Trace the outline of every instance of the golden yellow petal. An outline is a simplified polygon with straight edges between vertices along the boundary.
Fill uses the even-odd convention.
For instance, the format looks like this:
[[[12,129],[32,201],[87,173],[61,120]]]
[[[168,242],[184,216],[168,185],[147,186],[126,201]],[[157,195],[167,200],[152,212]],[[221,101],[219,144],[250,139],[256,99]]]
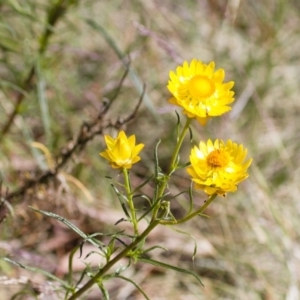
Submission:
[[[215,107],[212,107],[210,111],[209,110],[210,116],[214,117],[212,116],[219,116],[231,110],[231,107],[227,106],[219,106]]]
[[[131,163],[133,164],[141,160],[142,159],[138,156],[136,156],[132,158]]]
[[[124,130],[120,131],[118,135],[118,139],[125,140],[127,141],[127,137],[124,131],[122,131]]]
[[[203,156],[207,156],[208,154],[208,152],[207,143],[206,143],[202,141],[199,143],[199,147],[200,151],[205,155]]]
[[[102,151],[104,152],[101,152],[98,154],[108,160],[110,160],[110,156],[108,155],[107,151]]]
[[[132,156],[135,156],[139,154],[142,149],[143,149],[145,145],[143,144],[139,144],[135,146],[132,151]]]
[[[171,80],[171,81],[174,85],[179,84],[179,81],[177,75],[172,71],[170,71],[169,76]]]
[[[206,68],[204,72],[204,76],[205,75],[209,77],[212,77],[213,75],[214,70],[215,66],[215,63],[214,62],[210,62]]]
[[[131,149],[133,149],[135,147],[136,139],[135,135],[131,135],[128,139],[128,142]]]
[[[211,195],[215,194],[218,190],[217,188],[213,187],[206,186],[204,190],[206,194]]]
[[[193,59],[190,64],[190,74],[196,74],[197,60]]]
[[[188,77],[190,76],[190,72],[188,63],[186,60],[183,64],[183,69],[182,76],[184,77]]]
[[[218,69],[213,75],[213,80],[217,82],[218,83],[222,83],[224,79],[225,75],[225,71],[222,69]]]
[[[114,139],[108,135],[105,135],[104,137],[106,144],[109,149],[112,149],[113,148],[115,143],[115,139]]]
[[[205,126],[207,122],[210,118],[208,117],[203,118],[199,117],[196,117],[199,123],[203,126]]]
[[[179,105],[176,98],[174,97],[173,97],[168,100],[171,104],[178,105]]]

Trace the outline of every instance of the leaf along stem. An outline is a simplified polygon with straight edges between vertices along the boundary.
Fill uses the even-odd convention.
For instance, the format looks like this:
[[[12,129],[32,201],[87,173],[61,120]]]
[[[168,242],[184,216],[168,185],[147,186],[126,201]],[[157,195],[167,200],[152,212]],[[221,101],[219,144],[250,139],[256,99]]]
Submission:
[[[129,252],[133,249],[146,238],[151,231],[159,224],[159,220],[155,220],[155,221],[150,223],[149,225],[142,234],[138,237],[129,245],[124,249],[116,256],[111,260],[104,265],[102,269],[81,288],[74,294],[67,300],[75,300],[89,289],[102,278],[105,273],[114,265],[121,259],[127,256]]]

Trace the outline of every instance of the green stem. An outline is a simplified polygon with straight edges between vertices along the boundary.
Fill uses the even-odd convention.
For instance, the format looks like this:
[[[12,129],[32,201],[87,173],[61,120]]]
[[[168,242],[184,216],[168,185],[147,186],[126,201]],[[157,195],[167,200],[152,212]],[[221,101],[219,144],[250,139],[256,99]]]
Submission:
[[[180,136],[179,137],[176,147],[171,160],[169,168],[169,176],[176,170],[178,158],[179,152],[181,148],[183,141],[187,131],[188,130],[192,119],[191,118],[187,118],[186,122]]]
[[[81,288],[67,300],[74,300],[76,299],[89,289],[99,280],[100,280],[103,275],[114,265],[121,259],[125,257],[129,252],[145,239],[152,230],[159,224],[158,220],[155,221],[150,223],[149,225],[141,235],[135,240],[116,256],[110,261],[92,278]]]
[[[71,252],[69,256],[68,274],[68,283],[71,287],[72,285],[73,269],[73,259],[76,252],[80,247],[80,245],[77,245]]]
[[[192,120],[191,118],[187,118],[186,122],[177,142],[169,167],[168,173],[168,177],[175,171],[178,163],[178,160],[179,152],[181,148],[184,138]],[[163,198],[162,197],[164,192],[167,186],[167,180],[164,180],[159,189],[157,199]],[[152,221],[156,220],[158,211],[159,210],[161,201],[159,200],[155,206],[153,210]]]
[[[130,181],[128,170],[125,168],[123,168],[123,172],[125,184],[125,187],[127,195],[127,199],[128,203],[131,213],[131,221],[133,225],[135,235],[138,235],[138,225],[135,208],[133,201],[133,196]]]
[[[68,281],[68,285],[71,286],[72,286],[73,272],[73,259],[76,252],[80,247],[80,245],[77,245],[71,252],[69,256],[68,267],[68,277],[67,275]],[[68,290],[66,294],[64,299],[68,299],[67,298],[70,292],[74,292],[74,289],[70,290]]]
[[[179,220],[175,221],[177,222],[172,221],[160,220],[160,224],[167,225],[175,225],[186,222],[187,221],[202,213],[213,201],[217,196],[217,194],[212,194],[214,195],[211,195],[199,209],[192,213]]]
[[[156,220],[161,201],[157,201],[156,205],[153,209],[153,216],[151,221],[149,225],[143,233],[139,236],[129,245],[109,262],[92,278],[80,289],[67,300],[75,300],[90,288],[98,281],[102,278],[105,273],[122,258],[128,255],[129,252],[145,239],[150,232],[159,224],[163,221]],[[167,176],[170,176],[176,169],[178,162],[179,151],[180,151],[184,138],[191,122],[191,118],[188,118],[182,131],[177,142],[170,164]],[[136,214],[134,206],[132,197],[132,193],[129,176],[127,169],[123,169],[123,171],[128,202],[131,212],[132,223],[133,223],[135,233],[138,234],[137,221]],[[160,186],[157,199],[161,199],[167,186],[167,180],[164,180]],[[190,215],[190,216],[199,214],[207,207],[212,200],[209,199],[205,205],[196,213]],[[183,221],[184,219],[178,221]]]

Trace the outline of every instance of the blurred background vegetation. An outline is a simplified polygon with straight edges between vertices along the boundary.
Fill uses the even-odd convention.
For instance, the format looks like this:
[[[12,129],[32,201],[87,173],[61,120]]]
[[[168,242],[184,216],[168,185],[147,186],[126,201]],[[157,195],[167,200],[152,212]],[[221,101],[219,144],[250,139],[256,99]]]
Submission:
[[[0,253],[26,265],[37,266],[61,277],[67,273],[66,261],[70,250],[80,241],[79,237],[58,222],[34,213],[28,206],[51,211],[65,217],[86,233],[115,231],[126,225],[113,225],[123,216],[105,175],[117,176],[97,154],[104,149],[103,133],[113,134],[122,127],[130,134],[136,134],[138,141],[146,144],[141,163],[133,169],[133,182],[138,183],[152,172],[153,150],[158,139],[162,139],[160,150],[160,160],[163,168],[169,161],[170,150],[174,145],[176,117],[174,109],[167,101],[170,96],[166,88],[169,72],[184,61],[196,58],[206,63],[215,60],[217,68],[225,68],[227,81],[235,81],[236,100],[230,113],[212,121],[204,128],[193,122],[194,141],[210,138],[231,139],[246,146],[253,160],[249,179],[240,186],[239,191],[224,198],[219,197],[206,212],[211,217],[195,219],[179,227],[193,235],[197,239],[198,253],[192,263],[193,241],[167,228],[154,232],[149,238],[149,243],[164,245],[169,250],[153,252],[154,258],[197,271],[205,285],[204,289],[192,278],[154,267],[137,264],[127,275],[136,281],[153,300],[170,299],[232,299],[299,300],[300,261],[299,190],[300,153],[297,149],[299,145],[300,11],[299,1],[271,0],[262,1],[240,0],[140,0],[84,0],[1,0],[0,5],[0,168],[2,184],[2,203],[0,207]],[[0,260],[0,281],[1,299],[9,299],[20,290],[28,293],[17,299],[61,299],[53,291],[55,286],[40,274],[34,274]],[[143,299],[133,286],[120,281],[107,283],[112,299]],[[170,190],[175,194],[190,183],[184,172],[175,176]],[[133,120],[126,122],[126,118],[134,111],[143,90],[143,83],[147,87],[141,107]],[[102,109],[111,99],[115,99],[103,119],[98,117]],[[172,209],[177,216],[184,208],[184,204],[174,201]],[[98,291],[92,291],[87,299],[101,299]],[[187,141],[183,156],[186,160],[190,146]],[[200,206],[205,197],[200,193],[196,200]],[[84,269],[84,264],[78,260],[76,270]],[[51,155],[56,162],[51,164]]]

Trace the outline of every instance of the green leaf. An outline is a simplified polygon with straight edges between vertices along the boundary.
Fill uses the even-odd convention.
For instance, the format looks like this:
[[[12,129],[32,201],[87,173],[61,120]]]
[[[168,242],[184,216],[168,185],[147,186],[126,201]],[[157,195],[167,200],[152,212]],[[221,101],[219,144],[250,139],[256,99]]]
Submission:
[[[84,277],[87,273],[87,271],[89,267],[90,266],[85,266],[87,267],[83,270],[85,271],[82,271],[80,276],[75,286],[76,289],[81,283],[84,278]]]
[[[144,258],[138,258],[138,261],[148,263],[152,265],[160,267],[169,269],[182,273],[190,275],[197,279],[198,282],[203,286],[204,286],[200,278],[195,272],[181,268],[158,261],[152,259]]]
[[[189,127],[190,141],[192,144],[193,140],[193,133],[191,127]]]
[[[151,247],[143,251],[143,254],[147,253],[155,249],[161,249],[165,251],[168,251],[168,249],[164,247],[160,246],[155,246]]]
[[[192,213],[194,205],[193,192],[193,181],[191,181],[189,189],[189,205],[190,203],[189,208],[188,215]]]
[[[116,277],[122,279],[131,283],[142,293],[145,298],[145,299],[150,300],[150,299],[140,286],[132,280],[126,277],[120,276],[122,275],[118,275],[114,277]]]
[[[194,244],[194,249],[192,258],[194,262],[194,258],[197,252],[197,243],[195,238],[194,237],[194,236],[187,232],[177,229],[173,227],[171,227],[172,230],[181,234],[187,235],[189,237],[193,240]]]
[[[185,191],[180,192],[177,194],[171,197],[168,197],[168,201],[169,201],[178,197],[179,196],[183,194],[186,194],[188,192],[184,190]]]
[[[177,118],[177,126],[181,125],[180,124],[180,116],[176,110],[175,111]]]
[[[179,135],[180,121],[180,117],[177,111],[175,110],[176,115],[177,117],[176,132],[176,139],[178,143],[180,135],[180,133]]]
[[[73,259],[76,252],[80,247],[80,252],[81,250],[82,244],[80,245],[78,245],[74,248],[72,250],[69,256],[68,265],[68,277],[67,275],[68,280],[68,284],[71,285],[72,285],[73,273]],[[81,254],[80,255],[81,257]]]
[[[190,166],[191,164],[192,163],[189,162],[179,165],[176,166],[176,169],[183,169]]]
[[[22,264],[12,260],[6,257],[1,257],[1,259],[5,261],[13,264],[17,266],[32,272],[39,273],[44,275],[49,278],[62,284],[65,288],[69,290],[73,288],[64,281],[52,274],[46,271],[41,269],[28,266]]]
[[[131,263],[131,259],[127,260],[129,261],[129,264],[127,266],[123,266],[121,265],[117,268],[115,272],[116,276],[120,276],[118,275],[120,274],[124,271],[129,267]]]
[[[97,254],[102,257],[103,257],[103,254],[100,252],[94,251],[90,251],[84,258],[84,260],[91,256],[93,254]]]
[[[32,291],[28,290],[24,290],[19,292],[18,292],[11,297],[10,300],[25,299],[24,297],[18,297],[21,296],[25,296],[26,298],[26,295],[31,297],[29,298],[32,299],[32,298],[38,300],[38,296],[36,292],[33,289]]]
[[[124,200],[127,202],[128,201],[126,197],[121,193],[119,191],[112,183],[111,185],[115,192],[120,202],[122,208],[124,212],[128,219],[132,218],[130,216],[130,215],[127,210],[126,203],[125,204]]]
[[[141,184],[133,190],[132,194],[133,194],[144,186],[152,179],[154,175],[152,175],[148,178]]]
[[[37,209],[30,206],[29,206],[31,209],[44,215],[56,219],[61,222],[67,226],[83,238],[87,241],[88,241],[92,244],[97,247],[101,246],[99,243],[99,241],[93,239],[89,236],[87,235],[74,225],[66,219],[56,214],[49,212]]]
[[[107,290],[104,286],[102,282],[99,282],[97,283],[101,291],[104,298],[104,300],[109,300],[110,298],[109,299],[109,294]]]

